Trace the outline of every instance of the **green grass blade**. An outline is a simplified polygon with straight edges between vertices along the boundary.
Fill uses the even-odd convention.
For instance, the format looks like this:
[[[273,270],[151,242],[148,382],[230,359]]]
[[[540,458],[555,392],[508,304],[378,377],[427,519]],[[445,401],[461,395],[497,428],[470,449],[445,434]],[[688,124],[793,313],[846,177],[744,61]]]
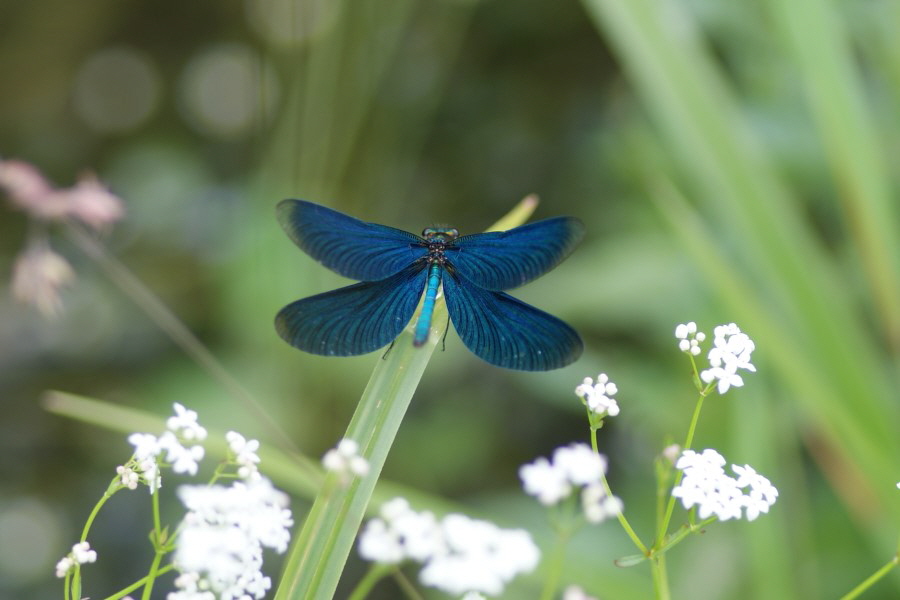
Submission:
[[[884,150],[878,137],[864,93],[863,79],[857,71],[847,34],[835,7],[829,0],[800,0],[788,2],[769,0],[769,10],[788,41],[797,77],[803,81],[830,163],[851,234],[884,327],[884,335],[895,349],[900,348],[900,252],[898,246],[900,217],[892,197]]]

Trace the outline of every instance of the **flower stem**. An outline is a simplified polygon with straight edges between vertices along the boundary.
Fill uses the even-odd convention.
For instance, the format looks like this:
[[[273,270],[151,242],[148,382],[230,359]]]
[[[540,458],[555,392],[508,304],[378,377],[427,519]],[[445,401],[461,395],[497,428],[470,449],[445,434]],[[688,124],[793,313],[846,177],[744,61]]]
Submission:
[[[631,526],[624,514],[622,510],[615,515],[623,529],[641,553],[647,555],[647,549]],[[591,444],[593,452],[599,454],[597,438],[597,432],[599,428],[592,424],[590,428],[591,436]],[[613,495],[609,484],[605,474],[601,475],[601,482],[607,495],[611,497]],[[591,419],[592,415],[592,411],[588,407],[588,418]]]
[[[651,572],[654,584],[655,598],[658,600],[670,600],[670,593],[667,574],[666,561],[666,557],[665,553],[658,553],[651,560]]]
[[[550,600],[554,597],[554,593],[558,586],[561,579],[565,556],[565,550],[571,536],[569,532],[559,531],[553,550],[550,556],[548,571],[544,581],[544,586],[539,600]]]
[[[400,569],[395,569],[393,573],[394,578],[399,586],[410,600],[423,600],[423,596],[419,592],[414,585]]]
[[[696,404],[682,451],[690,449],[693,442],[693,439],[705,397],[711,388],[708,386],[701,391]],[[659,548],[667,533],[674,509],[676,498],[670,493],[664,516],[658,527],[655,547]],[[680,470],[676,472],[673,488],[678,485],[683,475]]]
[[[900,560],[900,555],[896,554],[889,561],[844,596],[841,597],[841,600],[851,600],[857,598],[865,591],[895,568]]]
[[[395,567],[392,565],[374,563],[365,575],[356,586],[348,598],[348,600],[364,600],[378,582],[382,579]]]

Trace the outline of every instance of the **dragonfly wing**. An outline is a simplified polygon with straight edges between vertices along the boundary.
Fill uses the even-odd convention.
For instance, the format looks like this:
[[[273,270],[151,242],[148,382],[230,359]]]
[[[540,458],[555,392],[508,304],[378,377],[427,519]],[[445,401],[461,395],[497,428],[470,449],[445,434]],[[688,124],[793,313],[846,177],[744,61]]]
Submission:
[[[423,240],[414,234],[390,227],[362,221],[326,207],[302,200],[286,199],[277,205],[277,218],[289,237],[306,253],[330,269],[348,278],[364,281],[377,281],[398,273],[418,258],[428,253]]]
[[[504,232],[488,232],[460,237],[447,250],[450,261],[458,273],[479,287],[496,291],[514,288],[534,279],[552,269],[569,255],[584,235],[584,226],[578,219],[571,217],[558,217],[527,224]]]
[[[551,370],[565,366],[576,360],[582,354],[583,344],[575,330],[559,319],[512,297],[507,294],[483,289],[455,274],[447,273],[443,279],[446,301],[451,320],[462,341],[473,353],[489,363],[506,368],[533,371]]]
[[[412,318],[425,284],[424,263],[409,266],[401,272],[380,281],[359,283],[332,291],[295,301],[281,309],[275,319],[276,330],[283,339],[300,350],[321,355],[346,356],[364,354],[385,346],[396,338]]]

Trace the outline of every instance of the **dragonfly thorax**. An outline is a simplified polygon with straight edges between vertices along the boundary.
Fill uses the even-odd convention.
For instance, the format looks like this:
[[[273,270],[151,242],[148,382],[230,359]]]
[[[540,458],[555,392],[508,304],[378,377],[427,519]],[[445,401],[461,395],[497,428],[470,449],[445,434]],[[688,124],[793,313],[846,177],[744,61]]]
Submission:
[[[422,231],[422,236],[426,241],[429,252],[426,259],[429,264],[436,264],[443,265],[445,262],[444,252],[446,247],[454,242],[459,236],[458,230],[454,228],[427,228]]]

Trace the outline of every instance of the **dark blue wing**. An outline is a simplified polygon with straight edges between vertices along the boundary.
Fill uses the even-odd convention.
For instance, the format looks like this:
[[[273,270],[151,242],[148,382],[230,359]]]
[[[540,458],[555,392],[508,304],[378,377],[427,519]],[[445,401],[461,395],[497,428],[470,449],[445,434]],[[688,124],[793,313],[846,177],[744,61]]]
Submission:
[[[570,254],[583,237],[585,227],[578,219],[571,217],[557,217],[528,224],[503,232],[488,232],[460,237],[447,250],[448,257],[458,273],[479,287],[496,291],[514,288],[534,279],[552,269]]]
[[[326,207],[301,200],[287,199],[277,205],[277,217],[284,230],[299,247],[313,258],[332,270],[346,277],[364,281],[377,281],[398,273],[416,259],[428,253],[423,240],[411,233],[381,225],[362,221]]]
[[[385,346],[396,338],[412,318],[425,284],[425,262],[409,266],[399,273],[380,281],[360,283],[296,301],[281,309],[275,319],[276,330],[283,339],[296,348],[313,354],[344,356],[364,354]]]
[[[490,291],[479,288],[456,274],[446,273],[443,280],[446,301],[451,320],[462,341],[472,352],[489,363],[506,368],[533,371],[551,370],[565,366],[576,360],[582,353],[583,345],[579,336],[571,327],[559,319],[501,292]]]

